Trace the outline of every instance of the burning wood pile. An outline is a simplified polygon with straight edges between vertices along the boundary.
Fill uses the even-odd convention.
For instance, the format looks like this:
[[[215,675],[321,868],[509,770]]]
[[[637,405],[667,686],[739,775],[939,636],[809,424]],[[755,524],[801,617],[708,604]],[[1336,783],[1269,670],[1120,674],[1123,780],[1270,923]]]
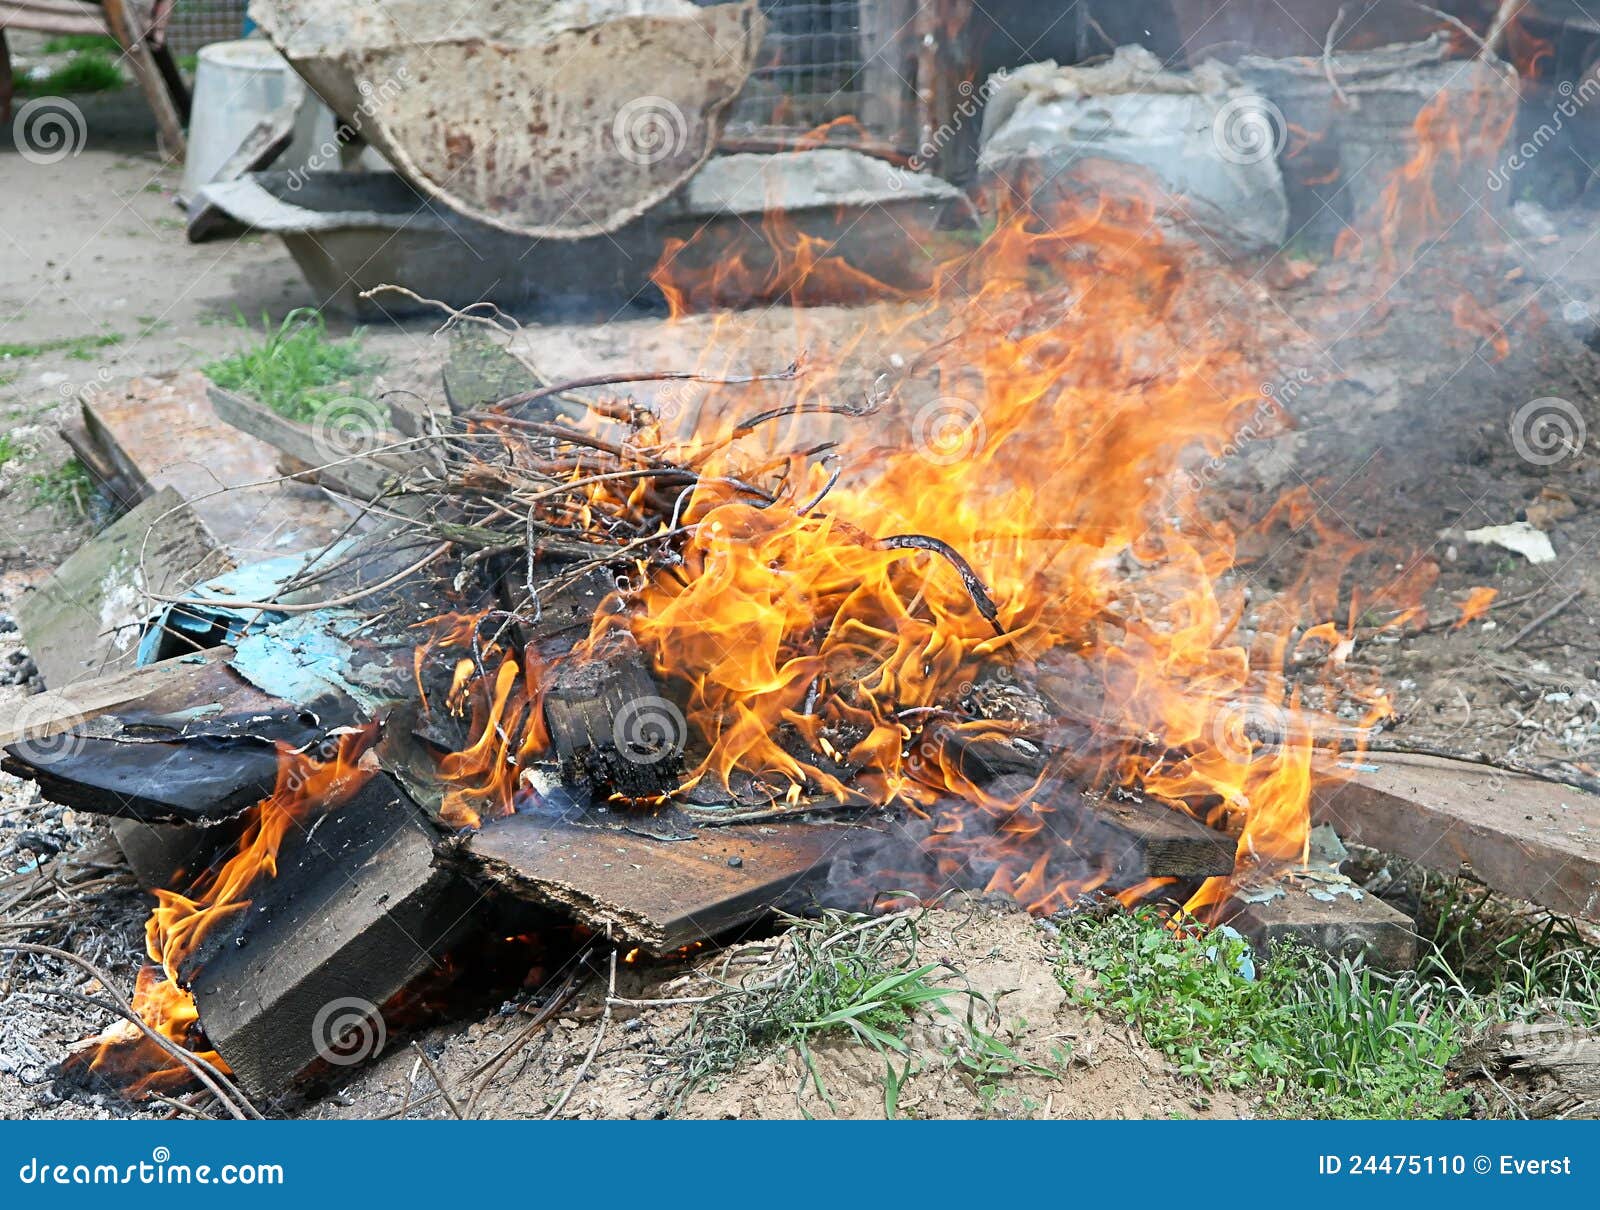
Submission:
[[[317,539],[261,562],[184,547],[187,567],[220,560],[176,588],[158,566],[220,493],[152,492],[121,524],[156,614],[142,629],[140,671],[48,698],[7,751],[5,766],[74,808],[113,816],[124,851],[156,899],[130,1021],[73,1061],[138,1093],[231,1074],[252,1096],[273,1096],[353,1058],[495,946],[562,921],[624,949],[660,955],[726,935],[775,909],[981,891],[1050,914],[1097,895],[1160,900],[1268,939],[1292,933],[1403,965],[1414,942],[1401,916],[1338,877],[1313,832],[1313,807],[1359,833],[1362,815],[1348,760],[1392,708],[1371,670],[1346,661],[1360,618],[1383,609],[1397,626],[1418,618],[1416,577],[1372,572],[1382,553],[1329,525],[1301,577],[1272,588],[1245,573],[1240,530],[1210,496],[1206,470],[1242,425],[1287,422],[1262,385],[1292,334],[1247,275],[1213,258],[1140,189],[1097,189],[1003,215],[993,235],[948,249],[928,297],[898,299],[844,352],[873,371],[864,381],[828,360],[710,341],[690,369],[645,366],[546,383],[515,358],[512,326],[478,312],[449,314],[455,347],[437,398],[393,398],[307,430],[189,378],[153,388],[138,410],[219,417],[294,456],[293,475],[237,479],[247,515],[215,519],[257,545],[264,524]],[[91,408],[82,448],[111,482],[140,477],[124,431]],[[851,273],[805,238],[787,248],[786,274]],[[293,495],[312,479],[355,504],[345,513]],[[1243,536],[1257,542],[1305,500],[1289,496]],[[673,279],[669,262],[660,284],[680,302],[706,283]]]

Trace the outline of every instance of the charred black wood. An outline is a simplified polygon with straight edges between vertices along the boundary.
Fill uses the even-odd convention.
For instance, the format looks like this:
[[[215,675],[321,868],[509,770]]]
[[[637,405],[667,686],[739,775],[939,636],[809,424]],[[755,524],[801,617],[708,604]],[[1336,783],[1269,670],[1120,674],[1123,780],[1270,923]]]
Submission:
[[[683,713],[662,695],[644,655],[627,631],[614,630],[590,647],[559,664],[545,700],[545,719],[555,756],[568,783],[591,785],[602,792],[636,800],[661,799],[678,786],[687,729]]]
[[[392,780],[379,773],[348,801],[291,829],[278,856],[276,876],[252,886],[249,908],[212,928],[179,971],[194,996],[206,1034],[246,1089],[259,1097],[277,1097],[302,1077],[375,1056],[386,1047],[389,1031],[384,1008],[417,979],[435,970],[441,955],[475,925],[478,893],[454,872],[434,867],[435,828]]]

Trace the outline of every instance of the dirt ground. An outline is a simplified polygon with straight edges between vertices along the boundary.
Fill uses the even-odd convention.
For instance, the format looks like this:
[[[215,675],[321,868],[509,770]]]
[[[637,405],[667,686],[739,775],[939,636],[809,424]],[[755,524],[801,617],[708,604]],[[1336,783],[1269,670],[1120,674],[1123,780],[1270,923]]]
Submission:
[[[1595,356],[1600,218],[1581,209],[1534,222],[1501,215],[1498,234],[1458,268],[1483,307],[1515,320],[1504,356],[1439,315],[1438,294],[1397,289],[1384,307],[1337,307],[1339,265],[1272,264],[1256,275],[1262,299],[1291,329],[1278,374],[1262,384],[1294,418],[1294,428],[1241,441],[1219,478],[1219,502],[1248,514],[1266,494],[1303,486],[1318,516],[1375,541],[1397,566],[1429,556],[1441,571],[1426,597],[1434,623],[1420,633],[1373,632],[1351,657],[1381,673],[1399,710],[1389,735],[1455,752],[1478,751],[1571,775],[1589,773],[1600,752],[1600,671],[1595,640],[1600,598],[1600,464],[1593,452],[1600,419]],[[0,345],[108,335],[116,342],[0,359],[0,413],[25,454],[0,469],[0,701],[38,688],[10,617],[18,599],[84,538],[88,529],[39,497],[36,478],[68,458],[54,430],[86,385],[187,367],[240,346],[235,315],[274,319],[318,303],[279,244],[258,237],[189,246],[173,201],[179,175],[147,151],[154,141],[138,107],[104,96],[88,102],[90,141],[82,153],[51,166],[30,165],[0,147]],[[1025,1060],[1058,1067],[1060,1080],[1019,1074],[982,1087],[950,1064],[937,1022],[925,1022],[900,1110],[918,1116],[1249,1116],[1252,1104],[1181,1080],[1140,1039],[1069,1004],[1052,971],[1046,924],[988,909],[932,916],[930,949],[998,1005],[995,1026]],[[789,1055],[766,1059],[675,1107],[663,1101],[655,1056],[689,1016],[679,1004],[618,1010],[563,1113],[580,1116],[872,1116],[882,1112],[882,1060],[863,1049],[828,1045],[817,1052],[829,1103]],[[448,1089],[481,1088],[481,1112],[542,1117],[570,1086],[599,1029],[601,987],[594,979],[535,1041],[518,1041],[532,1004],[525,997],[470,1023],[456,1021],[414,1035]],[[0,1012],[0,1116],[126,1116],[128,1109],[104,1098],[56,1093],[49,1072],[66,1047],[105,1022],[93,1010],[61,1005]],[[651,356],[666,364],[693,364],[714,320],[670,331],[658,320],[636,318],[603,327],[530,322],[523,346],[554,376]],[[106,843],[103,826],[38,801],[34,788],[0,777],[0,878]],[[446,1113],[411,1037],[298,1113],[331,1117]],[[140,961],[145,900],[113,871],[83,899],[65,940],[129,983]],[[776,312],[736,318],[775,363],[850,337],[861,316],[821,311],[799,318]],[[1520,408],[1546,396],[1570,402],[1587,433],[1576,456],[1531,460],[1511,437]],[[426,382],[444,356],[430,323],[368,326],[362,338],[389,361],[384,386]],[[618,994],[643,1001],[696,995],[706,985],[699,967],[624,971]],[[1556,558],[1545,564],[1465,538],[1466,531],[1520,521],[1548,533]],[[1252,571],[1268,587],[1284,582],[1308,540],[1302,531],[1262,545]],[[1454,605],[1479,586],[1496,589],[1500,603],[1487,617],[1453,629]],[[480,1070],[511,1043],[511,1061],[485,1081]],[[883,367],[867,359],[859,369],[864,390]],[[882,346],[871,356],[887,364],[900,350]]]

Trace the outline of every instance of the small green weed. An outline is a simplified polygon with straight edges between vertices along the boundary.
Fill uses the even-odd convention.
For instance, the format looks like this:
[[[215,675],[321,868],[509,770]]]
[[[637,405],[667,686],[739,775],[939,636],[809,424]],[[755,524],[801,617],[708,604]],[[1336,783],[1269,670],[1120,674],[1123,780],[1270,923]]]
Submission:
[[[56,508],[78,521],[88,516],[95,489],[94,480],[81,462],[74,457],[59,467],[30,476],[36,503]]]
[[[1016,1053],[978,1025],[981,1002],[969,989],[939,982],[940,974],[956,976],[941,964],[918,962],[920,911],[872,917],[828,911],[815,920],[789,919],[786,931],[749,975],[699,1006],[688,1026],[673,1044],[674,1072],[668,1094],[676,1105],[691,1091],[735,1070],[747,1058],[791,1048],[800,1056],[819,1096],[830,1100],[811,1049],[820,1039],[851,1038],[873,1049],[885,1060],[884,1103],[886,1116],[895,1117],[903,1084],[918,1068],[904,1037],[917,1012],[929,1009],[961,1038],[949,1058],[981,1082],[1022,1066]],[[968,1011],[960,1016],[952,1004],[962,1000]]]
[[[1062,922],[1062,982],[1084,1005],[1129,1021],[1180,1070],[1207,1085],[1259,1090],[1283,1113],[1322,1117],[1451,1116],[1464,1108],[1464,1096],[1445,1088],[1445,1064],[1457,1047],[1458,1021],[1443,983],[1410,975],[1391,978],[1344,961],[1336,965],[1306,951],[1282,950],[1256,971],[1247,942],[1226,930],[1172,929],[1152,910],[1145,909],[1100,920],[1085,914]]]
[[[202,367],[205,374],[221,388],[244,393],[288,419],[311,422],[330,401],[359,392],[368,377],[381,366],[382,360],[366,353],[356,339],[333,340],[328,336],[324,319],[315,310],[305,308],[294,310],[274,329],[263,315],[264,342]],[[250,326],[241,317],[240,326],[251,332]]]
[[[32,342],[0,343],[0,360],[29,358],[57,351],[65,351],[67,356],[74,360],[92,360],[95,350],[119,344],[123,338],[119,333],[104,334],[62,338]]]

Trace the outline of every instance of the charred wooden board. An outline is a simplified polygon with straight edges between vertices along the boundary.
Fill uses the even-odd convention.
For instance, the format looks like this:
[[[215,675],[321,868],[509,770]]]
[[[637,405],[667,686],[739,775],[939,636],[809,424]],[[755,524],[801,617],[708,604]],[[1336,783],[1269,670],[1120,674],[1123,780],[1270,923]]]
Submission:
[[[228,571],[233,566],[196,515],[174,489],[167,486],[78,548],[38,589],[24,597],[16,613],[23,637],[47,685],[54,689],[132,666],[146,618],[152,607],[147,593],[176,595],[200,580]]]
[[[520,813],[490,822],[464,843],[460,854],[466,869],[510,891],[571,914],[585,924],[658,955],[718,935],[779,908],[794,908],[826,880],[831,866],[863,832],[860,828],[795,822],[767,827],[733,826],[706,830],[684,841],[653,839],[617,829]]]
[[[957,745],[950,750],[960,769],[997,797],[1016,801],[1020,807],[1039,808],[1046,829],[1062,844],[1089,858],[1097,858],[1112,887],[1128,886],[1151,877],[1205,878],[1233,872],[1237,845],[1232,837],[1204,825],[1179,808],[1155,799],[1121,794],[1086,794],[1078,783],[1062,778],[1041,776],[1047,761],[1044,753],[1000,740],[973,740],[948,734],[934,737],[930,742]]]
[[[1491,888],[1565,914],[1600,922],[1600,798],[1570,787],[1480,765],[1432,757],[1373,753],[1362,758],[1363,764],[1344,783],[1319,785],[1313,792],[1313,819],[1331,824],[1343,839],[1378,849],[1450,874],[1466,868]]]
[[[573,656],[558,666],[545,701],[545,717],[554,753],[568,782],[590,785],[628,799],[659,799],[672,791],[678,783],[687,731],[685,718],[678,707],[663,697],[637,644],[626,632],[612,632],[596,650]]]
[[[456,874],[434,867],[434,828],[393,782],[379,773],[350,801],[290,830],[278,859],[276,877],[253,887],[248,909],[207,936],[180,972],[194,995],[205,1033],[249,1093],[276,1098],[308,1071],[357,1061],[381,1051],[387,1038],[383,1007],[420,976],[434,969],[445,950],[473,926],[477,892]]]
[[[194,676],[166,680],[136,704],[77,721],[43,741],[27,738],[7,747],[0,769],[37,782],[45,798],[93,813],[157,822],[195,822],[227,818],[271,793],[277,777],[279,743],[300,749],[320,741],[332,728],[355,721],[351,704],[330,698],[295,705],[264,694],[221,662],[199,665]],[[181,691],[187,699],[172,700]]]
[[[211,681],[210,666],[222,662],[231,652],[224,647],[106,675],[34,696],[13,699],[0,706],[0,748],[26,742],[37,746],[98,715],[162,695],[191,696]]]
[[[1221,918],[1249,939],[1258,951],[1266,955],[1276,945],[1292,941],[1320,951],[1334,958],[1360,959],[1375,969],[1393,972],[1415,968],[1418,936],[1412,919],[1371,893],[1361,893],[1359,898],[1347,893],[1315,895],[1294,880],[1286,880],[1274,888],[1282,893],[1258,903],[1235,898],[1224,910]]]

